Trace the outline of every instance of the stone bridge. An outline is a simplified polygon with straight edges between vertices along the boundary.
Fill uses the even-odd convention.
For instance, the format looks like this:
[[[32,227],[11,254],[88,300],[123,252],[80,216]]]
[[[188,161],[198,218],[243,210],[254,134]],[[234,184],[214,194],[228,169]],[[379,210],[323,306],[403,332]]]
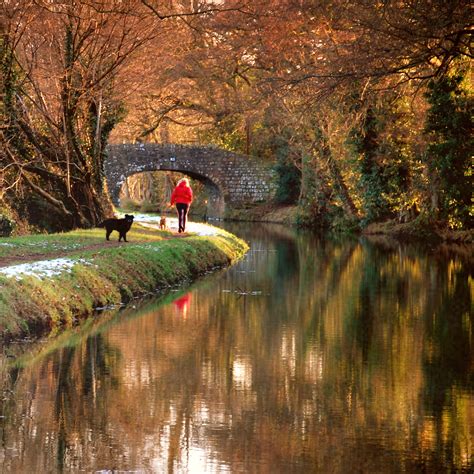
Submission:
[[[170,171],[179,172],[204,183],[208,193],[208,217],[223,217],[226,205],[239,207],[245,204],[267,201],[273,197],[276,189],[274,182],[274,175],[269,164],[265,164],[256,158],[234,153],[213,146],[189,146],[170,144],[121,144],[108,146],[108,156],[105,162],[105,174],[110,195],[113,202],[118,205],[121,186],[127,177],[137,173],[155,171]]]

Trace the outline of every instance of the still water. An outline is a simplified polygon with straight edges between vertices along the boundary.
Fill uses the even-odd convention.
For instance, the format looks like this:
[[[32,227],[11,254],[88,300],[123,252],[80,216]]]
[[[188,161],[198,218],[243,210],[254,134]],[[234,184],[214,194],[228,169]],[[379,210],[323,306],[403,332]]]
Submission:
[[[191,286],[132,306],[121,312],[105,314],[57,338],[7,346],[0,357],[0,472],[29,473],[71,472],[198,473],[226,472],[241,473],[326,473],[471,472],[474,467],[474,352],[472,302],[472,256],[446,248],[432,250],[382,241],[321,239],[280,226],[257,225],[228,227],[248,241],[252,249],[233,268],[207,276]]]

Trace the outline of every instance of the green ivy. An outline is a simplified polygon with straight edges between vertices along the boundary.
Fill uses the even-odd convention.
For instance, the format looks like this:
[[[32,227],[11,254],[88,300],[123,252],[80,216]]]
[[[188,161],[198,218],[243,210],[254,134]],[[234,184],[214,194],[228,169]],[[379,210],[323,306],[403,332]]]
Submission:
[[[349,142],[349,146],[353,149],[357,156],[357,165],[360,176],[358,187],[361,194],[364,217],[361,223],[364,225],[374,221],[384,219],[390,215],[390,210],[387,199],[388,191],[388,185],[383,166],[378,161],[379,147],[377,118],[372,108],[369,108],[366,113],[365,119],[361,129],[353,130]]]
[[[303,227],[308,227],[320,229],[329,227],[329,214],[328,210],[330,206],[330,194],[328,184],[316,165],[314,157],[307,156],[303,158],[303,167],[301,187],[302,191],[298,206],[297,225]]]
[[[438,180],[439,201],[437,210],[439,218],[448,222],[451,228],[465,228],[472,227],[473,216],[471,207],[472,187],[472,174],[471,159],[473,147],[472,130],[473,126],[472,121],[473,101],[464,78],[465,72],[459,72],[450,76],[446,76],[430,81],[425,96],[430,106],[427,116],[425,130],[430,140],[425,159],[429,170]]]
[[[301,172],[292,161],[290,157],[290,147],[287,139],[281,135],[275,138],[273,145],[274,153],[277,161],[274,167],[277,177],[277,186],[278,186],[275,198],[278,203],[285,204],[293,204],[297,202],[299,196],[301,184]]]

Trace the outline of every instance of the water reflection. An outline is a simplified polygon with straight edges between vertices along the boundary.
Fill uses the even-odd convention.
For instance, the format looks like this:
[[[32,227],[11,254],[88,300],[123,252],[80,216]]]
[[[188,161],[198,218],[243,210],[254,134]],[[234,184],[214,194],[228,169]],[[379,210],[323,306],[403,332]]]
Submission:
[[[179,313],[181,313],[184,318],[186,318],[191,301],[191,297],[192,297],[191,293],[186,293],[186,294],[180,297],[173,301],[173,304],[176,308]]]
[[[2,472],[63,472],[114,470],[148,472],[424,472],[473,470],[474,415],[472,301],[472,262],[456,255],[430,254],[414,247],[385,242],[321,240],[283,227],[230,228],[251,242],[251,250],[240,263],[230,270],[209,277],[185,291],[109,317],[86,332],[76,332],[58,346],[44,345],[29,349],[35,355],[18,359],[0,357],[1,390],[0,415],[0,464]],[[15,348],[4,348],[5,355],[14,353]]]

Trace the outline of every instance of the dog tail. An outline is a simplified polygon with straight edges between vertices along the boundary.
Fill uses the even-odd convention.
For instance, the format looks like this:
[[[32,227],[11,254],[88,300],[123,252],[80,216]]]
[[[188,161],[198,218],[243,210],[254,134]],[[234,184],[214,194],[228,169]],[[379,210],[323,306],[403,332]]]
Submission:
[[[105,225],[104,221],[103,221],[99,223],[95,226],[101,228],[105,227]]]

